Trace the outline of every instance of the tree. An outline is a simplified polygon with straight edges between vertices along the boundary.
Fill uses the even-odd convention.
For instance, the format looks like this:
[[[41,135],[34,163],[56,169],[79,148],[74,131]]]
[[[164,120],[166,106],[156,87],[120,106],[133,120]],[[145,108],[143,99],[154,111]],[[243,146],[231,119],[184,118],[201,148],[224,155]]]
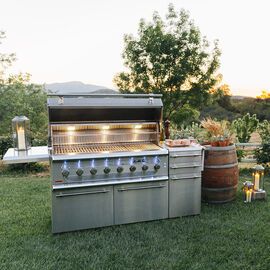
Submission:
[[[2,83],[3,84],[5,80],[4,77],[4,73],[5,69],[9,66],[14,62],[16,58],[15,59],[15,54],[13,53],[10,54],[0,53],[0,83]],[[2,41],[5,37],[6,39],[5,33],[4,31],[0,31],[0,46],[2,43],[1,39]]]
[[[270,97],[270,92],[266,91],[267,90],[262,90],[262,91],[261,95],[256,97],[258,99],[268,99],[269,101]]]
[[[47,122],[46,93],[41,85],[38,85],[30,83],[30,74],[26,73],[27,74],[9,75],[9,76],[5,74],[5,69],[15,61],[15,54],[6,54],[0,53],[0,137],[7,136],[5,137],[10,137],[11,133],[11,121],[15,115],[25,115],[30,119],[31,123],[32,138],[36,141],[38,140],[47,142]],[[1,43],[1,39],[5,38],[5,32],[0,32],[0,45]]]
[[[164,113],[165,118],[172,118],[175,113],[183,106],[187,104],[191,107],[200,109],[202,104],[206,103],[209,99],[210,95],[209,91],[218,81],[217,70],[219,66],[220,51],[216,40],[211,51],[209,43],[203,36],[190,18],[188,14],[184,9],[177,13],[174,9],[173,5],[169,5],[168,13],[164,22],[157,12],[154,13],[152,22],[147,22],[142,19],[139,24],[138,37],[131,35],[125,35],[124,40],[125,46],[123,54],[124,63],[128,70],[127,72],[121,72],[115,76],[114,82],[121,92],[150,93],[163,93]]]

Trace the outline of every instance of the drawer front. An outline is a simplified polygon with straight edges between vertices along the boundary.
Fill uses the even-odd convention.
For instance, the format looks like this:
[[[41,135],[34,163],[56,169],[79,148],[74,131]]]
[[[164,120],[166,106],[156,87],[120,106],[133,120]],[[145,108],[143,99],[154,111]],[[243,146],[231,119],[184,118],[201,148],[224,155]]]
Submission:
[[[177,175],[182,174],[188,174],[201,173],[202,167],[200,162],[197,162],[193,163],[188,163],[174,164],[170,164],[169,171],[169,176]]]
[[[133,184],[119,185],[114,187],[115,219],[115,224],[119,224],[137,222],[151,220],[168,218],[168,181],[161,181],[157,182],[143,183]]]
[[[169,202],[169,218],[200,214],[201,208],[201,177],[195,175],[192,177],[180,178],[171,179],[169,182],[170,199]]]
[[[52,227],[53,233],[63,232],[91,228],[113,225],[113,186],[105,186],[105,187],[64,189],[52,192]]]

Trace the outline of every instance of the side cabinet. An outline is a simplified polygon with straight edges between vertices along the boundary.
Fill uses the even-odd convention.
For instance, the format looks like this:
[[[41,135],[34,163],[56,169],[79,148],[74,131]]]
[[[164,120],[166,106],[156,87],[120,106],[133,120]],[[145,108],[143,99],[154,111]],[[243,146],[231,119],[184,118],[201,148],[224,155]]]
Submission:
[[[178,150],[180,151],[171,151],[169,161],[169,218],[200,214],[201,208],[201,174],[203,163],[202,154],[202,150],[188,151]]]
[[[138,183],[134,184],[130,184],[118,185],[114,187],[114,204],[115,224],[120,224],[136,222],[168,218],[168,181],[157,181],[159,182]]]
[[[54,190],[52,192],[52,229],[53,233],[63,232],[91,228],[113,225],[113,186],[89,187],[72,189]]]

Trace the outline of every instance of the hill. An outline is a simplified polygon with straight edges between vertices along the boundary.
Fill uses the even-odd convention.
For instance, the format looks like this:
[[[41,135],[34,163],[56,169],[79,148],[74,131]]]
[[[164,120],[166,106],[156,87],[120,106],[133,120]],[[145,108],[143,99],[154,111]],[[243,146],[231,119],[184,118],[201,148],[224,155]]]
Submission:
[[[44,85],[46,91],[52,93],[63,93],[68,94],[72,93],[81,94],[95,93],[110,94],[118,93],[118,91],[116,90],[107,88],[107,87],[89,84],[85,84],[79,81],[72,81],[70,82],[57,83],[45,84],[45,87]]]

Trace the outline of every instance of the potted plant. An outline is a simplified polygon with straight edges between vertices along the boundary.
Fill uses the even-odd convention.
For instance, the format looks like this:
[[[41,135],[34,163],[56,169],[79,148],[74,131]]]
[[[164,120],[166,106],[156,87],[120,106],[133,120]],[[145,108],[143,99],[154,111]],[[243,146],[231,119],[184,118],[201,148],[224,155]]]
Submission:
[[[204,131],[204,140],[205,140],[204,144],[210,144],[211,146],[218,147],[223,147],[228,146],[232,144],[232,133],[228,122],[226,121],[221,121],[219,122],[209,118],[206,119],[202,120],[201,125],[203,127]]]

